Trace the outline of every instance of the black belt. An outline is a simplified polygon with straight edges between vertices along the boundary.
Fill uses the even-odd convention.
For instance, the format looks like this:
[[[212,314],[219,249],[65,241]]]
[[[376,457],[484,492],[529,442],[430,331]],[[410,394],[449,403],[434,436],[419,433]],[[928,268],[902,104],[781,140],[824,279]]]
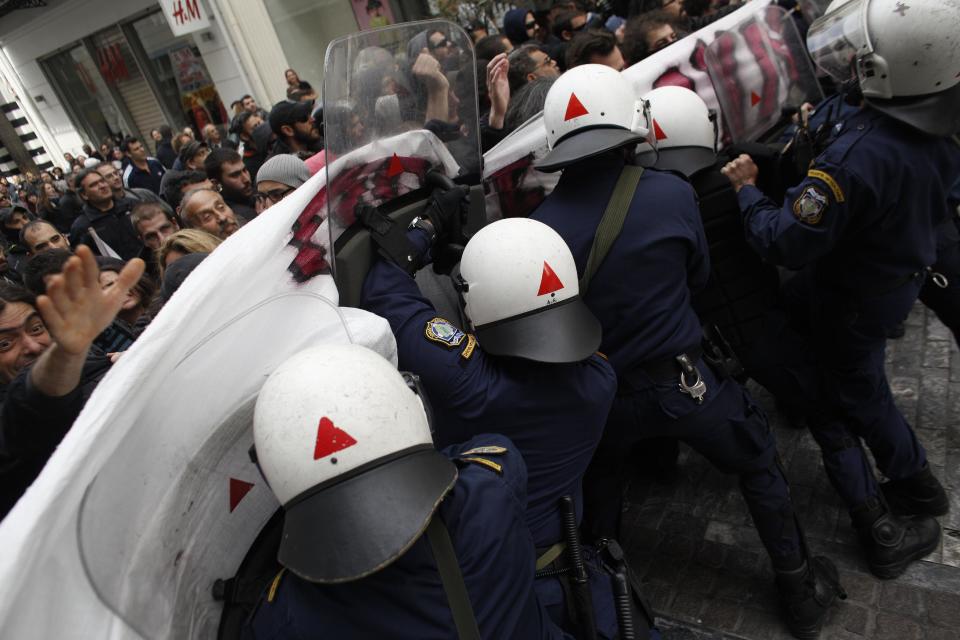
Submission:
[[[622,379],[628,382],[636,380],[642,384],[647,380],[638,379],[637,373],[641,373],[655,382],[662,382],[674,380],[678,377],[682,369],[675,356],[667,358],[640,363],[636,365],[629,371],[621,375]],[[676,355],[686,354],[694,364],[702,357],[702,349],[699,344],[684,349]]]

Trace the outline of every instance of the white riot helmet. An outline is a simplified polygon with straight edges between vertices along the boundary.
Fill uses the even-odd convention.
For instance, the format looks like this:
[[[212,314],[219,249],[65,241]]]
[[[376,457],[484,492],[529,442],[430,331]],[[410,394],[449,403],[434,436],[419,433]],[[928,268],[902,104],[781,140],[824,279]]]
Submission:
[[[652,132],[656,142],[656,149],[647,141],[637,147],[637,160],[640,165],[677,171],[689,177],[700,170],[716,164],[717,136],[716,114],[710,111],[701,97],[692,90],[676,86],[665,86],[652,90],[642,98],[649,103],[652,122]]]
[[[494,222],[478,231],[469,241],[462,256],[457,284],[464,302],[464,311],[484,350],[493,355],[513,356],[546,363],[578,362],[591,356],[600,345],[601,324],[580,299],[577,269],[572,254],[563,239],[546,224],[526,218],[509,218]]]
[[[541,171],[555,171],[573,163],[619,147],[641,142],[649,133],[643,102],[638,100],[630,82],[618,72],[606,65],[588,64],[575,67],[561,75],[552,85],[546,97],[543,116],[550,152],[535,165]]]
[[[356,580],[384,568],[404,553],[422,535],[439,504],[458,479],[455,464],[434,449],[428,419],[419,396],[391,364],[372,351],[356,345],[323,345],[300,352],[280,365],[265,382],[257,399],[254,417],[254,441],[258,465],[286,513],[278,560],[303,579],[320,583],[335,583]]]
[[[951,135],[960,129],[960,0],[837,0],[828,7],[827,13],[811,25],[807,37],[808,50],[819,68],[841,83],[856,80],[866,101],[877,110],[933,135]]]

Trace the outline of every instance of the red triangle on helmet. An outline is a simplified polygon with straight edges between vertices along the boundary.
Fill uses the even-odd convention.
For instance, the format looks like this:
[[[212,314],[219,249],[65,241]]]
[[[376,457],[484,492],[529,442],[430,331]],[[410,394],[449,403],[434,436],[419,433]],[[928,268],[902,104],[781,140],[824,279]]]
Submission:
[[[589,114],[588,111],[574,93],[571,93],[566,110],[564,121],[567,121],[574,118]]]
[[[357,442],[351,435],[337,427],[334,424],[328,417],[324,417],[319,421],[314,454],[314,460],[317,460],[357,444]]]
[[[663,130],[659,124],[656,119],[653,120],[654,130],[655,136],[657,141],[665,139],[668,137]]]
[[[548,294],[564,288],[564,286],[557,275],[546,261],[544,260],[540,286],[537,295],[540,296]]]
[[[751,100],[751,106],[755,106],[761,101],[761,97],[755,92],[752,91],[750,96]]]
[[[229,480],[229,511],[232,513],[241,501],[254,486],[254,484],[231,477]]]
[[[399,158],[396,153],[394,153],[389,163],[387,174],[388,177],[392,178],[404,172],[404,168]]]

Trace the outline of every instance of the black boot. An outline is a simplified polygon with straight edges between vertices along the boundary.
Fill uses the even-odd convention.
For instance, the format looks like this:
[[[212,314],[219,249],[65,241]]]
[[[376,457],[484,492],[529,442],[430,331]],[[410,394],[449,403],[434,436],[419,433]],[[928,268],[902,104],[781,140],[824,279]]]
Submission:
[[[839,582],[838,572],[833,563],[825,557],[815,557],[807,561],[798,569],[789,571],[775,570],[777,585],[786,623],[792,635],[802,640],[812,640],[818,637],[828,610],[838,598],[845,599],[846,594]]]
[[[890,579],[901,575],[911,563],[924,557],[936,549],[939,543],[941,532],[939,522],[930,516],[898,516],[893,514],[879,498],[873,498],[851,510],[851,516],[855,527],[859,532],[861,543],[866,553],[868,565],[872,573],[882,579]]]
[[[931,471],[928,464],[917,473],[912,476],[898,480],[892,480],[881,485],[881,489],[891,509],[896,513],[914,515],[941,516],[947,514],[950,505],[949,500],[941,484]]]

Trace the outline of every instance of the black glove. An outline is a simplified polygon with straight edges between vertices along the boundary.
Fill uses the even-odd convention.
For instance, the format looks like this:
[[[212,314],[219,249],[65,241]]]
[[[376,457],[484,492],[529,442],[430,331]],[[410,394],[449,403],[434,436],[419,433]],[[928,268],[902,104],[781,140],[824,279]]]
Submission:
[[[464,186],[454,186],[450,188],[438,188],[434,190],[423,214],[433,225],[435,230],[435,247],[450,242],[457,244],[463,244],[462,229],[465,223],[469,202],[469,189]]]

